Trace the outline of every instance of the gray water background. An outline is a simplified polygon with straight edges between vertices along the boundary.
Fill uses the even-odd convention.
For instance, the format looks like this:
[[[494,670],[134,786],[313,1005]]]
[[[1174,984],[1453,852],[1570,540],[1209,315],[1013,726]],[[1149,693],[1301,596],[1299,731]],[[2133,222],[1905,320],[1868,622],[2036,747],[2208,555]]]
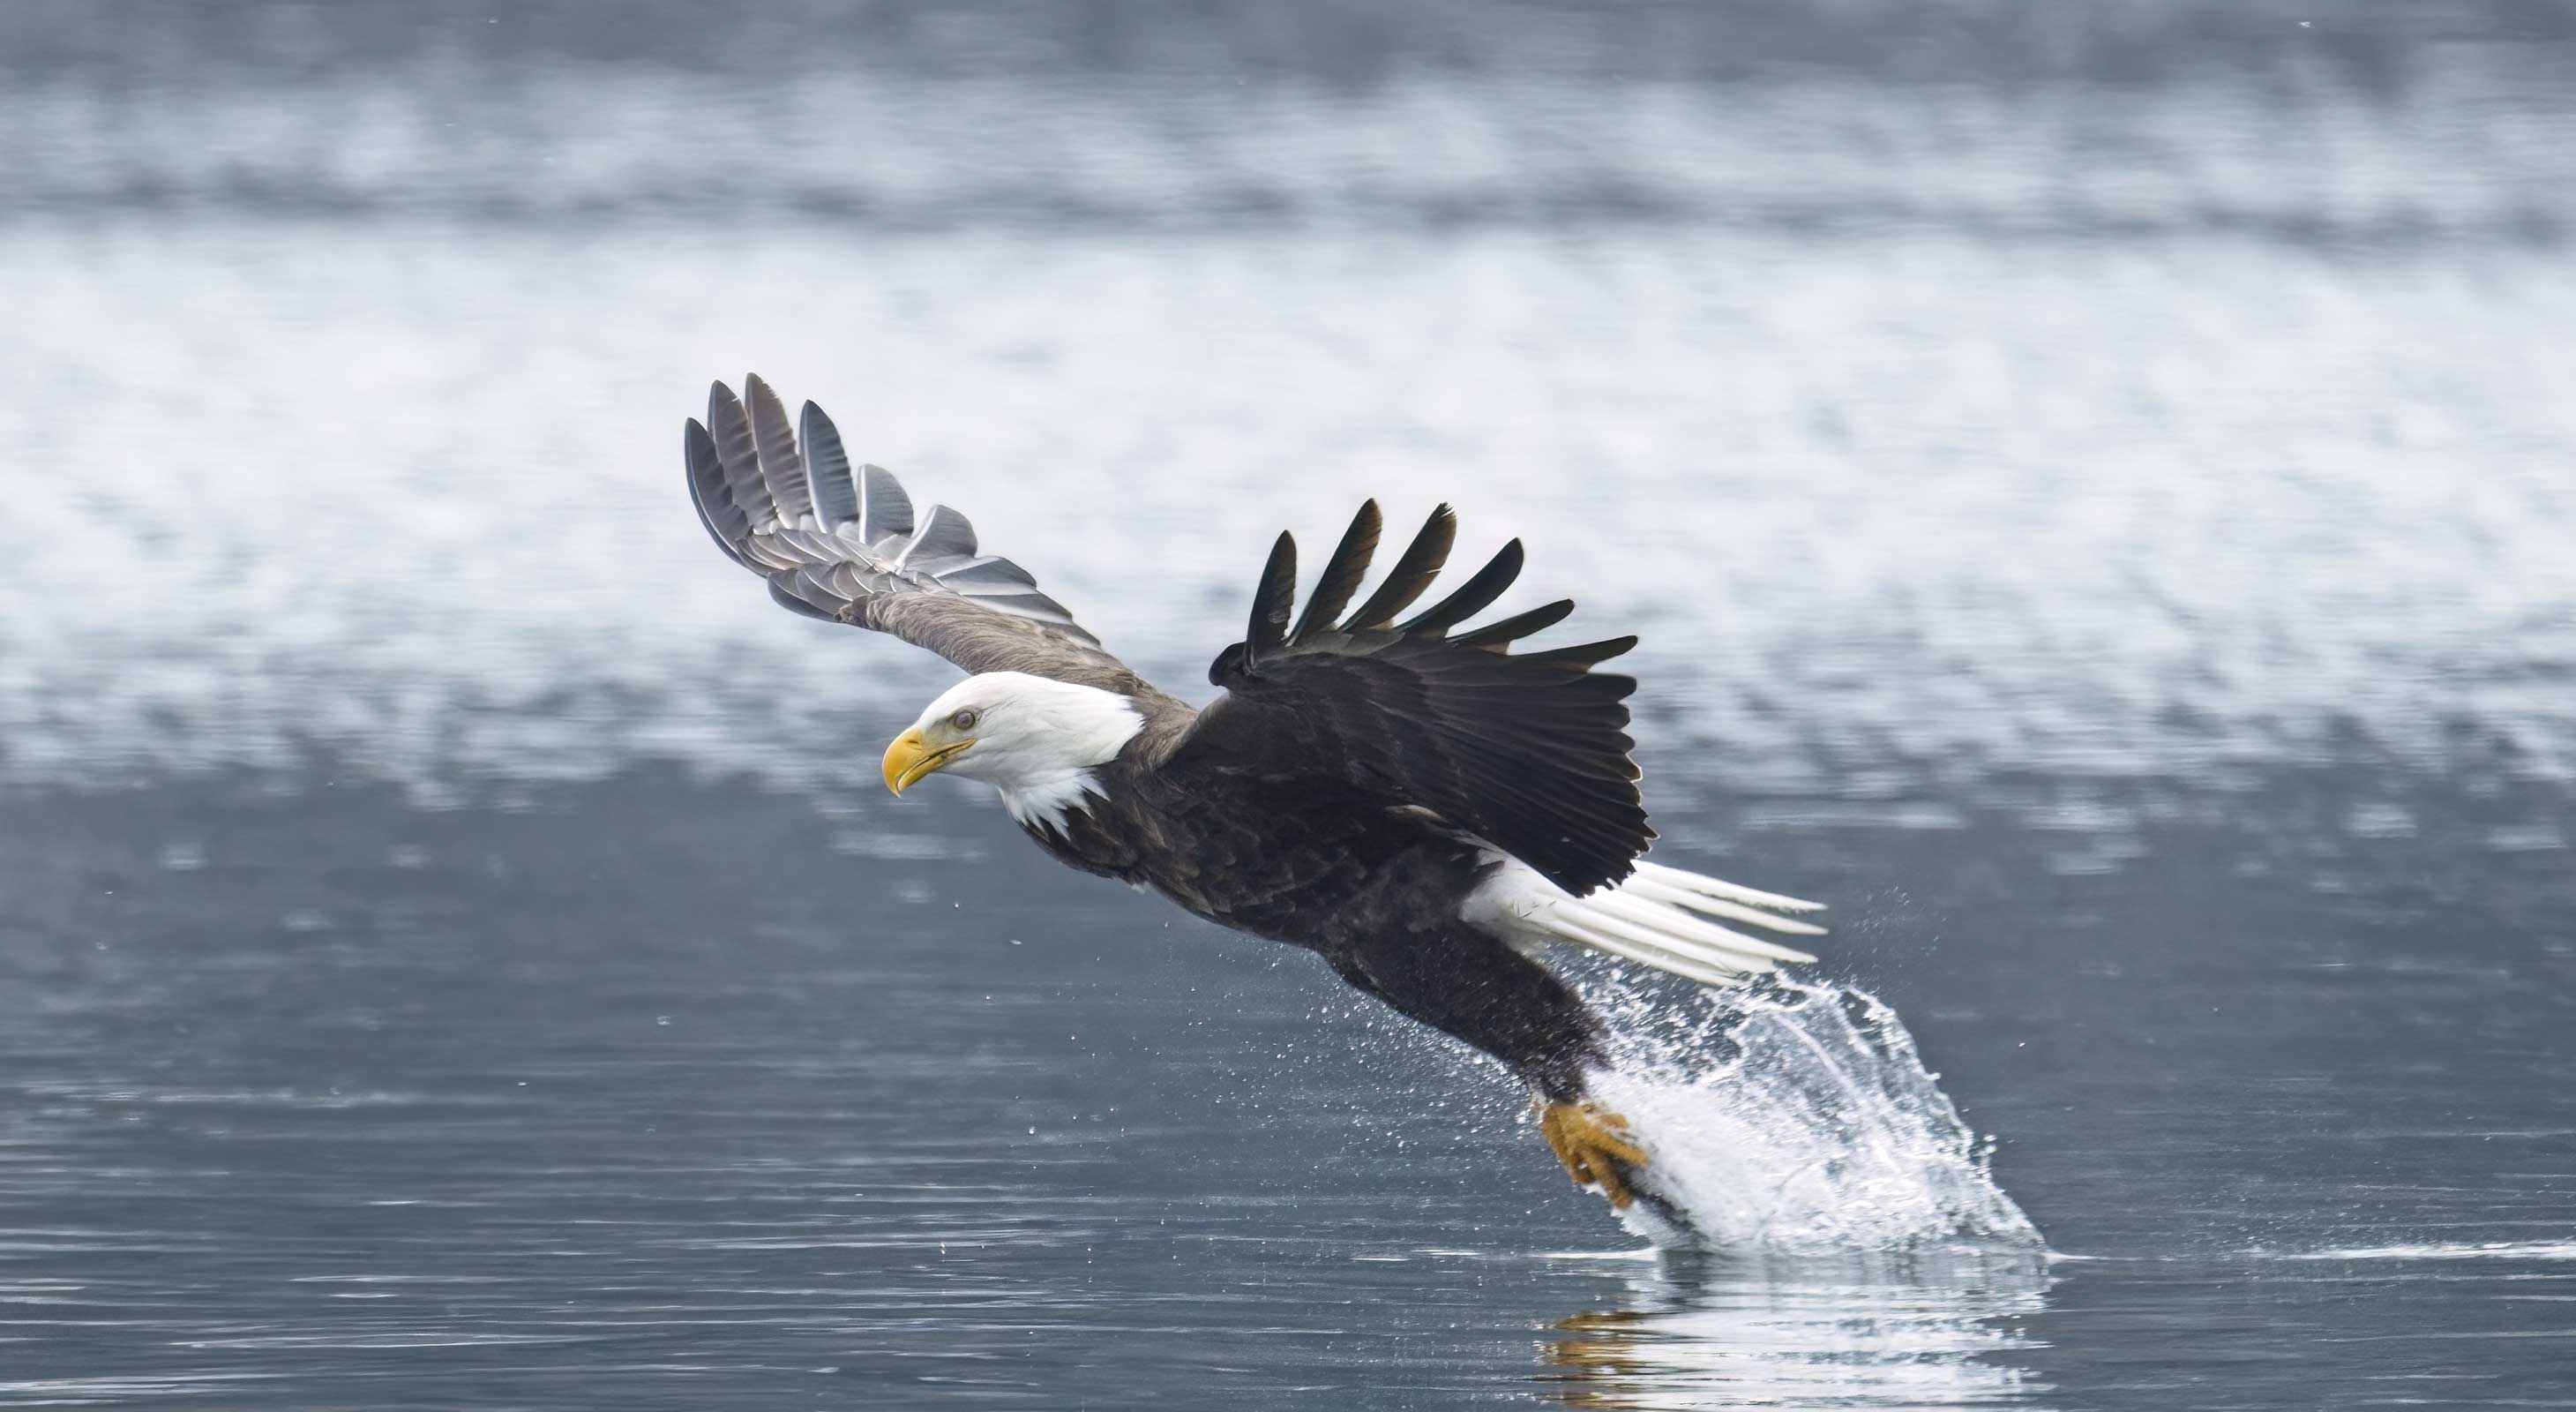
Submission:
[[[0,479],[0,1405],[211,1407],[1323,1406],[2347,1407],[2576,1404],[2576,253],[2576,13],[2562,7],[1855,5],[1820,7],[770,7],[736,18],[672,8],[33,4],[0,10]],[[1370,493],[1400,518],[1455,500],[1470,551],[1528,537],[1526,604],[1571,591],[1592,625],[1642,633],[1638,736],[1666,858],[1836,904],[1823,970],[1892,1002],[2060,1258],[1652,1262],[1558,1175],[1493,1074],[1347,996],[1319,967],[1046,865],[964,789],[885,800],[873,757],[949,675],[900,646],[788,618],[706,545],[679,492],[677,421],[745,368],[829,407],[862,454],[948,501],[1159,681],[1194,690],[1279,527],[1321,541]]]

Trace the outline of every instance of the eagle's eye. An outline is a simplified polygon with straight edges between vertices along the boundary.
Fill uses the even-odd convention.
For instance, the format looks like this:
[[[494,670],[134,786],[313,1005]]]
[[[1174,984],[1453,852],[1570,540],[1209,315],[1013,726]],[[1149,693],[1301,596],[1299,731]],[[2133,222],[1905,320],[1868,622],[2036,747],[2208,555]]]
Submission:
[[[963,731],[974,729],[979,719],[979,714],[976,710],[969,708],[957,711],[950,718],[950,723],[956,730]]]

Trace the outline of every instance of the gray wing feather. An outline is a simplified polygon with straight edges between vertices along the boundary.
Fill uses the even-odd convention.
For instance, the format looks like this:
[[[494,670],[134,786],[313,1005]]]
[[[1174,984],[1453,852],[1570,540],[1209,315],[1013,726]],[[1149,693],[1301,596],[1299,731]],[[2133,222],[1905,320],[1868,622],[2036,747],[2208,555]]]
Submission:
[[[776,527],[780,518],[758,466],[757,453],[748,416],[733,391],[719,381],[711,386],[707,421],[722,473],[734,503],[742,509],[754,534],[763,533]]]
[[[750,521],[731,496],[711,433],[694,418],[685,425],[684,449],[693,501],[702,521],[719,546],[728,556],[746,567],[754,567],[736,545],[750,536]]]
[[[894,566],[899,570],[919,560],[926,568],[938,560],[966,561],[976,556],[978,545],[973,529],[963,514],[943,505],[933,505],[921,526],[899,556]]]
[[[852,478],[849,460],[833,422],[816,404],[808,400],[800,411],[800,433],[804,448],[813,509],[820,529],[835,532],[860,517],[859,495]]]
[[[1104,651],[1061,604],[1039,591],[1032,576],[1008,559],[980,555],[972,525],[956,510],[936,505],[916,523],[910,499],[892,474],[872,464],[859,467],[855,477],[832,421],[809,402],[802,410],[803,452],[776,395],[756,377],[747,379],[748,407],[720,382],[711,390],[707,425],[690,422],[683,442],[690,490],[702,522],[725,554],[767,579],[772,597],[800,615],[884,631],[940,654],[970,672],[1015,670],[1102,687],[1184,711]]]
[[[878,465],[866,464],[861,469],[864,492],[861,532],[863,543],[870,546],[881,545],[892,537],[911,535],[914,525],[913,511],[909,498],[893,475]]]
[[[769,591],[775,601],[798,615],[826,622],[839,622],[835,614],[797,595],[778,578],[769,581]]]
[[[783,528],[772,531],[770,537],[776,546],[785,549],[796,563],[833,562],[839,555],[838,540],[815,530]]]
[[[941,581],[964,592],[991,591],[1006,592],[1035,587],[1035,578],[1010,560],[997,557],[980,557],[954,568],[941,570]]]
[[[801,459],[780,398],[756,375],[746,375],[745,390],[759,471],[781,520],[793,528],[809,528],[812,503]]]

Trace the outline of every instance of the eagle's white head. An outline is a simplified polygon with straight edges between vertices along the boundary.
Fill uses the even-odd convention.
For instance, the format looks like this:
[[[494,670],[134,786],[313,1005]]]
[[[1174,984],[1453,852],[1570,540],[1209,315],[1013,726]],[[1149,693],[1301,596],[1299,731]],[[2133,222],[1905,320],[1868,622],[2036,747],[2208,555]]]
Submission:
[[[971,676],[933,701],[916,722],[893,741],[884,755],[882,769],[888,788],[898,795],[917,779],[936,771],[994,785],[1015,820],[1061,829],[1069,811],[1098,789],[1094,769],[1114,759],[1144,723],[1130,699],[1113,692],[1007,670]]]

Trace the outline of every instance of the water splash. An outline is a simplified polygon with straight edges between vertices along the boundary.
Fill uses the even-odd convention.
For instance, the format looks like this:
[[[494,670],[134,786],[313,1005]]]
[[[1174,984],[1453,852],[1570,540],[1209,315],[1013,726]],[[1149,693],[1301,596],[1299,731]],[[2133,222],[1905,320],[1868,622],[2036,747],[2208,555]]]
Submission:
[[[1640,1175],[1645,1196],[1622,1219],[1657,1245],[1740,1251],[1808,1252],[1952,1247],[2038,1251],[2044,1242],[2026,1215],[1995,1183],[1974,1135],[1923,1064],[1909,1034],[1891,1007],[1857,988],[1773,982],[1689,1013],[1641,990],[1623,989],[1598,997],[1626,1037],[1614,1068],[1594,1084],[1598,1101],[1627,1116],[1653,1159]]]

